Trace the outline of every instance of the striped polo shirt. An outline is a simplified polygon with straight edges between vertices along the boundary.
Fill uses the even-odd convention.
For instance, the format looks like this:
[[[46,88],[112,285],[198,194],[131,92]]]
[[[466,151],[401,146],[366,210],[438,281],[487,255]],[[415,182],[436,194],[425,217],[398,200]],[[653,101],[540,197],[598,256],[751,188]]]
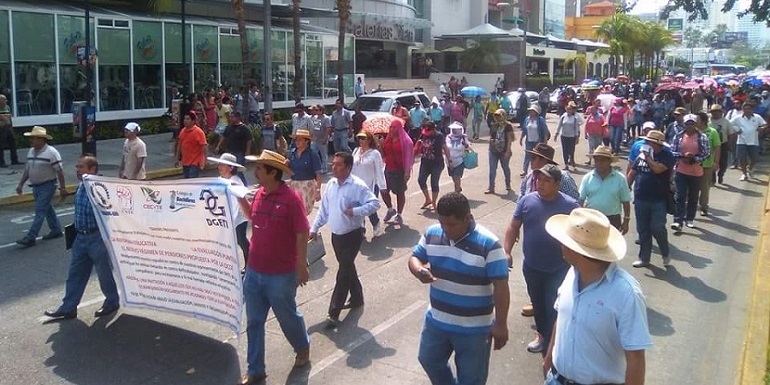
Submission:
[[[38,152],[33,148],[29,149],[26,162],[26,170],[28,171],[29,181],[30,185],[36,185],[53,180],[57,179],[57,173],[62,170],[61,155],[54,147],[46,144]]]
[[[498,239],[494,234],[485,228],[474,223],[471,231],[455,243],[447,237],[439,224],[428,227],[413,251],[413,255],[424,263],[430,263],[432,273],[436,279],[430,286],[430,307],[426,314],[426,322],[442,330],[455,333],[468,334],[488,333],[494,321],[494,314],[493,280],[508,280],[507,259]]]

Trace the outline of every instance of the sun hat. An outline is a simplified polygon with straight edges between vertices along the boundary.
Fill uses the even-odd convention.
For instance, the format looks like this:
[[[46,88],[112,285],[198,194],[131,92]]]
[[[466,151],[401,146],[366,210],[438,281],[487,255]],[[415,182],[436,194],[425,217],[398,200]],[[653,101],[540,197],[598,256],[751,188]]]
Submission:
[[[568,108],[572,108],[577,109],[577,104],[573,101],[569,101],[569,103],[567,105]]]
[[[655,122],[651,121],[647,121],[643,123],[642,128],[644,130],[652,130],[656,129],[656,125]]]
[[[589,157],[600,157],[609,158],[611,162],[617,159],[612,153],[611,149],[609,146],[601,145],[596,148],[592,154],[588,154]]]
[[[365,131],[362,130],[354,136],[357,138],[366,138],[368,137]]]
[[[240,170],[244,170],[246,166],[240,165],[242,164],[237,163],[237,159],[236,156],[230,153],[223,153],[219,158],[213,157],[207,157],[207,160],[214,163],[222,164],[234,167]]]
[[[448,127],[450,130],[461,129],[459,130],[464,130],[464,126],[459,122],[455,121],[449,125]]]
[[[693,114],[688,114],[683,118],[683,122],[685,123],[689,122],[698,123],[700,119],[699,118],[697,115]]]
[[[549,145],[543,143],[539,143],[531,150],[527,150],[525,151],[535,156],[539,156],[545,159],[551,164],[558,165],[558,163],[553,160],[555,153],[555,149]]]
[[[540,107],[538,105],[534,104],[529,107],[528,107],[527,111],[534,111],[538,114],[540,114]]]
[[[263,150],[259,156],[253,156],[249,155],[244,158],[248,161],[252,161],[261,164],[267,165],[278,169],[286,173],[292,173],[292,171],[288,164],[288,160],[284,156],[277,153],[273,151],[267,150]]]
[[[498,109],[492,114],[499,116],[503,116],[507,115],[505,110],[501,108],[499,109]]]
[[[721,105],[717,103],[715,103],[710,107],[709,111],[712,112],[718,111],[722,112],[723,110]]]
[[[24,133],[24,136],[29,137],[42,137],[52,141],[53,137],[47,134],[47,132],[46,128],[39,126],[34,126],[30,132],[28,132]]]
[[[546,164],[546,165],[538,169],[533,170],[533,173],[539,173],[544,175],[556,181],[560,181],[562,178],[562,174],[557,165],[550,164]]]
[[[686,113],[688,111],[684,108],[682,107],[678,107],[674,110],[673,114],[680,115],[682,115]]]
[[[642,138],[646,141],[648,141],[657,144],[663,145],[666,143],[665,140],[665,135],[661,132],[657,130],[653,130],[649,132]]]
[[[303,138],[312,141],[312,137],[311,133],[307,130],[302,129],[298,129],[292,136],[294,139]]]
[[[606,216],[597,210],[586,208],[575,208],[569,215],[559,214],[550,217],[545,224],[546,231],[564,246],[588,258],[606,262],[616,262],[624,258],[627,250],[627,244],[621,233],[614,227],[610,223]]]
[[[141,129],[141,128],[138,123],[132,122],[130,122],[125,125],[124,130],[126,131],[139,133]]]

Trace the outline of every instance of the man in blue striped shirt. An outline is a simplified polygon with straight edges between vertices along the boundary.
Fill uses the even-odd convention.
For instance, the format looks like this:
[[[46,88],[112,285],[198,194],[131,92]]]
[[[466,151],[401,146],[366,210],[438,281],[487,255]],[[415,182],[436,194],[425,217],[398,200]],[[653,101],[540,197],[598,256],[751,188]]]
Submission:
[[[410,272],[423,283],[430,284],[430,307],[427,312],[421,338],[418,358],[433,385],[482,385],[487,381],[491,341],[494,341],[494,350],[500,350],[508,340],[507,319],[509,304],[508,271],[506,256],[497,237],[487,229],[475,223],[467,198],[460,193],[452,192],[443,196],[436,205],[440,223],[428,228],[414,249],[408,265]],[[448,359],[453,351],[455,355],[456,376],[449,370]]]

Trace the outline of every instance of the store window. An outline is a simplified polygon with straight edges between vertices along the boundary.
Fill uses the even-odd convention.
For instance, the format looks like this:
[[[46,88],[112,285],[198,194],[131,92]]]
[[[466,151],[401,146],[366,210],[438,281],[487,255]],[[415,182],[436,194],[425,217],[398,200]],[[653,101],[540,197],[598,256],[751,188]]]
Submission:
[[[300,61],[302,64],[304,53],[304,46],[303,35],[300,34],[299,58],[295,58],[294,45],[294,32],[287,32],[286,37],[287,43],[286,61],[287,59],[286,68],[287,88],[288,100],[295,100],[298,98],[302,99],[304,94],[304,84],[301,86],[300,95],[294,95],[294,89],[295,77],[300,77],[300,82],[304,76],[304,69],[300,63],[302,69],[299,74],[295,74],[295,59]]]
[[[249,59],[252,64],[250,72],[250,81],[261,85],[263,76],[264,57],[263,30],[261,29],[249,29],[247,34],[249,47]]]
[[[22,12],[13,12],[13,30],[15,66],[16,98],[16,106],[15,111],[22,116],[55,114],[57,109],[56,94],[57,86],[56,82],[54,24],[53,15]],[[35,36],[34,40],[30,41],[29,36]]]
[[[594,66],[593,62],[589,62],[587,66],[587,78],[593,78],[594,74]]]
[[[131,43],[128,23],[123,20],[99,19],[97,32],[98,46],[98,69],[99,111],[131,110],[130,72],[130,52],[128,48]]]
[[[287,59],[287,55],[286,32],[282,31],[271,31],[271,38],[272,86],[273,101],[289,101],[289,70],[286,63]]]
[[[82,17],[59,15],[57,19],[58,36],[57,47],[59,58],[59,72],[60,80],[59,95],[60,113],[65,114],[72,112],[72,102],[77,101],[84,101],[88,99],[86,70],[85,66],[77,62],[77,47],[85,45],[85,19]],[[92,18],[90,31],[91,37],[91,46],[95,47],[93,23]],[[93,79],[94,69],[92,65],[91,74]]]
[[[7,11],[0,11],[0,93],[6,96],[10,107],[14,105],[14,95],[12,95],[12,86],[10,52],[10,39],[8,13]]]
[[[193,76],[194,88],[194,92],[201,94],[206,87],[210,87],[215,86],[218,78],[217,71],[217,65],[219,52],[218,39],[218,27],[214,26],[195,25],[193,28],[193,34],[194,38],[193,43],[194,72]]]
[[[237,28],[224,27],[220,27],[220,59],[221,81],[221,85],[239,87],[242,82],[242,68],[240,38],[238,34]]]
[[[320,37],[316,35],[306,35],[305,48],[305,60],[306,66],[305,70],[306,76],[305,88],[307,91],[307,98],[319,98],[323,96],[323,46]]]
[[[134,109],[163,108],[161,80],[163,68],[162,67],[162,24],[157,22],[134,21],[132,25],[133,32],[132,36],[134,89]]]
[[[182,32],[181,24],[177,23],[164,23],[165,47],[165,61],[166,87],[168,90],[172,86],[176,86],[184,93],[190,91],[186,86],[189,82],[189,74],[182,62]],[[186,50],[185,57],[189,67],[192,58],[191,29],[191,25],[186,25],[185,31],[186,43]]]

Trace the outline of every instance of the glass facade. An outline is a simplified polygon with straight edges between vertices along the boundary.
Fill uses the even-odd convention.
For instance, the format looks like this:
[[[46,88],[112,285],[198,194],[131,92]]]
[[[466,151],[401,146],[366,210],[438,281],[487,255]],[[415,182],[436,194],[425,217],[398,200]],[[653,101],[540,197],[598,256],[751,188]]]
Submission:
[[[192,83],[190,91],[198,93],[220,84],[236,90],[243,82],[240,37],[235,26],[219,25],[212,21],[189,22],[185,28],[187,71],[182,65],[182,23],[144,17],[133,19],[129,16],[116,14],[112,17],[92,14],[90,22],[91,45],[97,52],[96,64],[92,65],[92,101],[99,111],[123,111],[168,108],[167,94],[169,87]],[[7,96],[15,116],[29,116],[70,114],[73,102],[88,99],[85,66],[78,62],[78,48],[85,45],[85,19],[82,15],[52,10],[47,13],[13,9],[0,11],[0,92]],[[302,32],[299,50],[301,57],[295,59],[293,32],[274,28],[271,32],[272,51],[269,59],[263,56],[263,30],[258,26],[248,26],[247,35],[250,69],[246,76],[247,80],[261,83],[263,63],[267,60],[271,63],[273,74],[272,82],[273,100],[277,102],[294,100],[293,85],[296,75],[304,77],[302,98],[336,98],[336,65],[339,55],[336,34]],[[346,94],[353,95],[354,37],[347,40],[343,57],[348,74],[345,78]],[[294,60],[301,60],[302,74],[294,74]]]
[[[564,0],[545,0],[544,20],[543,33],[546,35],[550,34],[558,38],[565,39],[565,18],[566,6]]]

